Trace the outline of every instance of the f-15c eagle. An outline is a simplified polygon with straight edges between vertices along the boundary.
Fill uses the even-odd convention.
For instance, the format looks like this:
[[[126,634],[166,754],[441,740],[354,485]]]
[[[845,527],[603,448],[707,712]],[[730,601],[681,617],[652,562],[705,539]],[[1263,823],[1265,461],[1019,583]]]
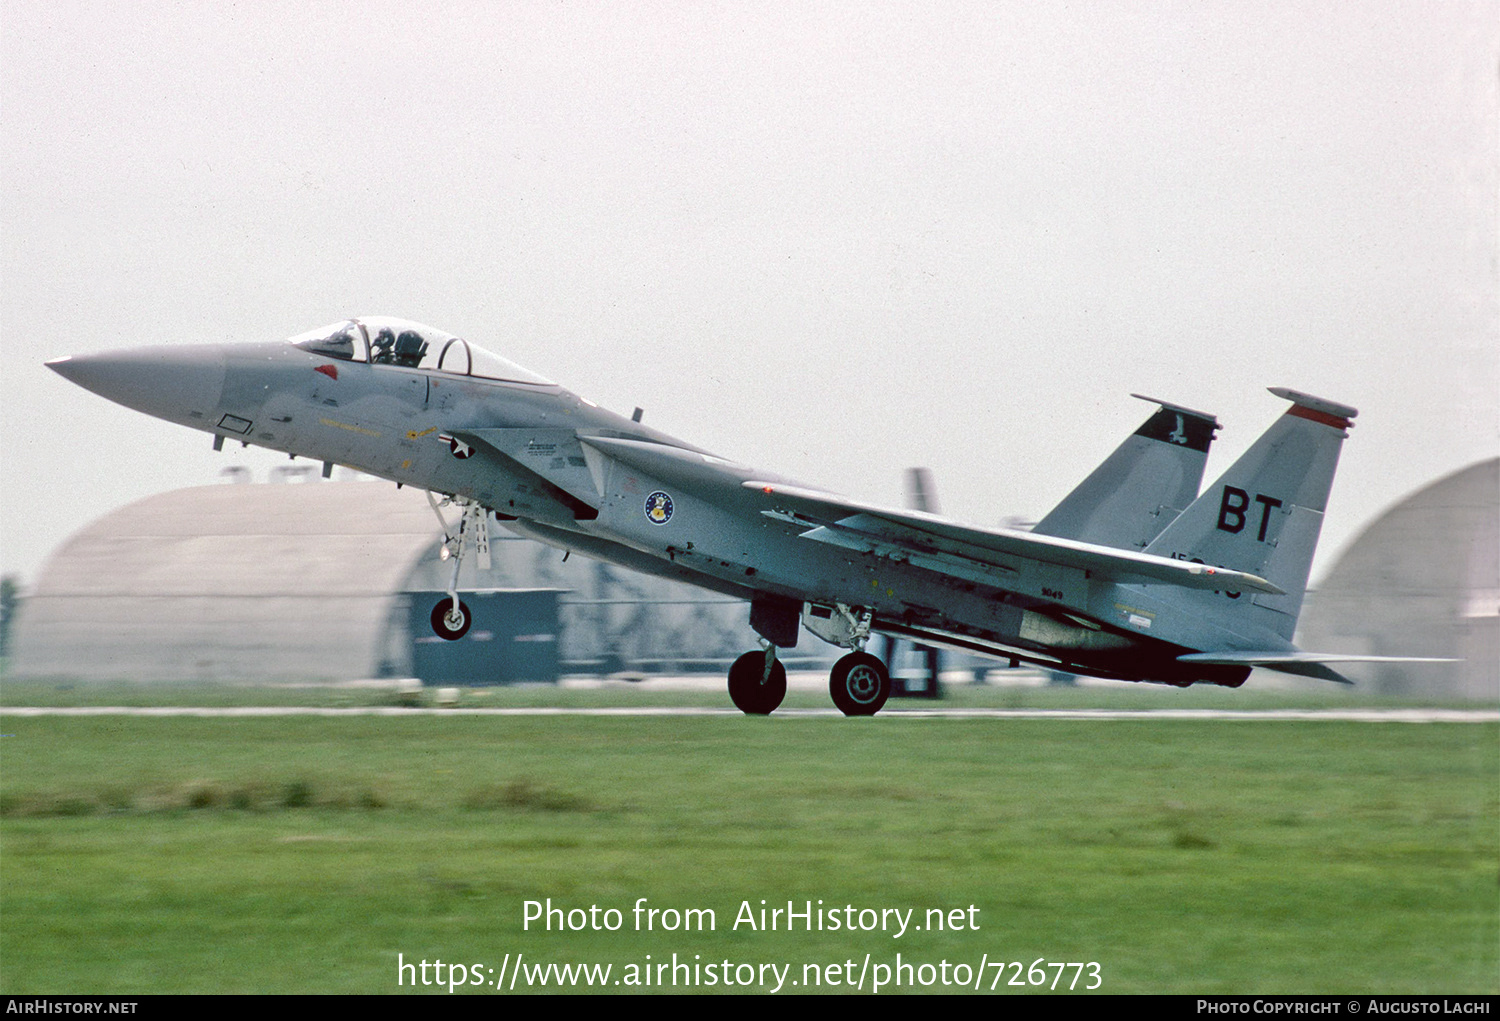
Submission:
[[[785,696],[786,672],[776,652],[796,645],[801,627],[849,651],[830,672],[831,699],[847,715],[872,715],[885,704],[891,688],[888,670],[863,648],[872,633],[882,633],[1097,677],[1174,684],[1241,685],[1254,666],[1343,682],[1327,662],[1380,659],[1299,651],[1292,639],[1340,450],[1357,410],[1283,387],[1270,390],[1291,405],[1212,487],[1198,492],[1217,422],[1212,416],[1164,401],[1118,449],[1030,531],[970,525],[930,513],[869,505],[730,461],[603,409],[535,373],[443,331],[388,317],[364,317],[270,344],[150,347],[48,361],[65,378],[129,408],[227,438],[338,464],[428,491],[462,508],[456,535],[438,512],[454,567],[448,593],[432,610],[433,628],[444,639],[463,638],[472,619],[456,588],[463,556],[486,551],[491,517],[518,534],[610,563],[744,599],[763,646],[738,658],[727,675],[730,698],[745,713],[770,714]]]

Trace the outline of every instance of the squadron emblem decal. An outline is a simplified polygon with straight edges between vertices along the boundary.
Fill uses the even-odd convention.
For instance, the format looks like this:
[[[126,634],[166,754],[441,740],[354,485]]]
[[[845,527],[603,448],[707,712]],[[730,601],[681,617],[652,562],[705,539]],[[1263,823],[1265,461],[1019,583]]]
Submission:
[[[673,513],[673,502],[670,496],[662,491],[655,491],[646,498],[644,507],[645,515],[650,522],[656,525],[664,525],[669,521]]]

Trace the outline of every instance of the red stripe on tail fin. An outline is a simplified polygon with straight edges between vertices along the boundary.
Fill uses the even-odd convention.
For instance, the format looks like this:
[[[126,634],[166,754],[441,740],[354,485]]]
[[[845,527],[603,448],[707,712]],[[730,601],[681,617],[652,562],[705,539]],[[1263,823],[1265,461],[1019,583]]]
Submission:
[[[1286,414],[1327,425],[1337,429],[1346,430],[1352,427],[1352,423],[1349,419],[1330,414],[1299,404],[1295,404],[1287,410]]]

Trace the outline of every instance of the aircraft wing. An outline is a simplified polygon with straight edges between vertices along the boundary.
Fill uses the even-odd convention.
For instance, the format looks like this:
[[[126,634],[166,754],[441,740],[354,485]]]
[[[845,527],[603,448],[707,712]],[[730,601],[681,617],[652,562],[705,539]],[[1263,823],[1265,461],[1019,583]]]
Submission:
[[[965,562],[987,569],[984,580],[995,583],[1017,568],[1006,563],[1018,559],[1098,574],[1118,582],[1166,584],[1195,589],[1251,591],[1277,595],[1284,591],[1265,579],[1253,574],[1033,533],[967,525],[931,514],[875,507],[823,492],[772,482],[749,480],[741,485],[772,497],[776,508],[761,512],[780,521],[808,526],[803,538],[895,556],[938,570]]]

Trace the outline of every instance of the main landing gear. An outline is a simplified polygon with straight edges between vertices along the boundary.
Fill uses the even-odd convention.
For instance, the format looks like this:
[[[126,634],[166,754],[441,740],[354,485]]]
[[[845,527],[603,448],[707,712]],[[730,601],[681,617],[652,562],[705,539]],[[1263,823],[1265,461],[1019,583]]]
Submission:
[[[860,651],[844,656],[835,663],[830,676],[830,695],[836,706],[847,716],[859,716],[874,715],[883,707],[891,693],[891,680],[886,665],[873,655]]]
[[[831,671],[829,689],[833,703],[847,716],[870,716],[881,710],[891,694],[891,681],[888,669],[880,659],[862,650],[870,632],[871,612],[840,606],[809,606],[809,614],[801,619],[821,639],[856,650],[838,660]],[[737,659],[729,671],[728,684],[731,700],[743,713],[757,715],[769,714],[781,704],[786,690],[786,670],[776,656],[777,643],[766,639],[763,652],[750,651]],[[771,607],[752,608],[752,624],[765,635],[770,630],[780,644],[789,647],[795,644],[797,617],[793,615],[787,628],[788,608]]]
[[[768,715],[780,705],[784,698],[787,687],[785,666],[776,658],[776,646],[765,641],[763,652],[751,651],[738,658],[730,668],[728,682],[730,696],[736,707],[748,715]]]
[[[430,619],[435,634],[448,641],[456,641],[468,634],[473,618],[470,608],[458,597],[457,588],[460,567],[466,551],[471,548],[476,554],[479,567],[486,570],[491,566],[487,518],[487,510],[477,503],[457,497],[445,499],[441,505],[429,491],[428,501],[443,527],[444,543],[440,550],[440,559],[453,561],[447,595],[434,606]],[[451,534],[439,507],[450,503],[460,507],[463,513],[457,535]]]

